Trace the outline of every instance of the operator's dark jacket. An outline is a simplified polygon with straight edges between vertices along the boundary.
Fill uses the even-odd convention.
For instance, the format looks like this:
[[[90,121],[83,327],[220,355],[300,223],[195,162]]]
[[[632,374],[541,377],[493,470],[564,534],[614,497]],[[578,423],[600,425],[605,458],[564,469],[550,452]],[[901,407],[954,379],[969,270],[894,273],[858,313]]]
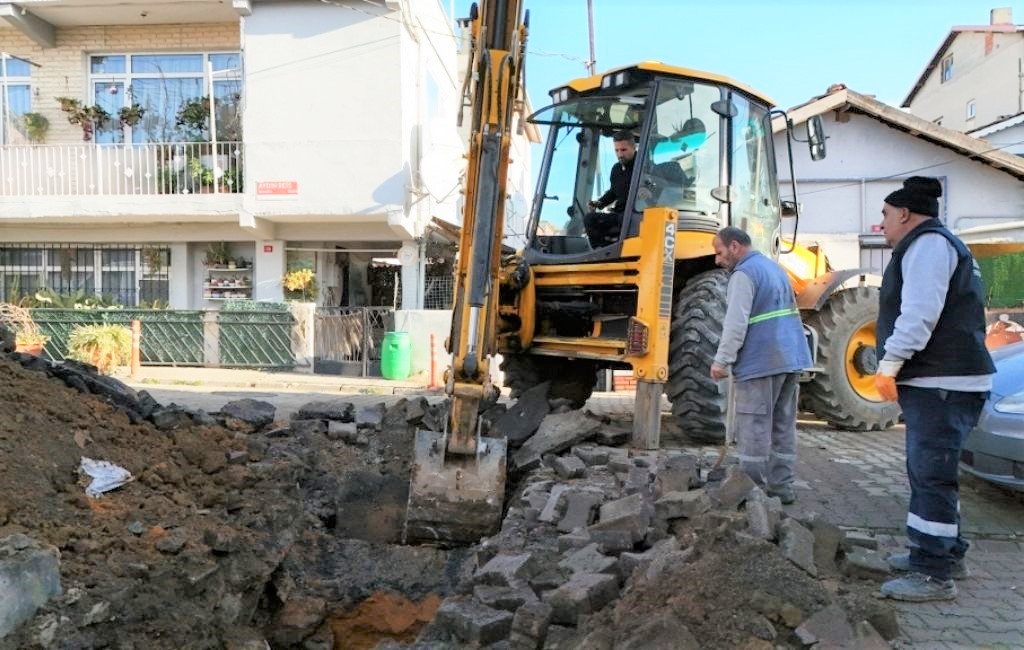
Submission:
[[[598,208],[603,208],[614,203],[613,211],[623,213],[636,157],[624,164],[619,162],[613,165],[610,176],[610,189],[595,201]]]

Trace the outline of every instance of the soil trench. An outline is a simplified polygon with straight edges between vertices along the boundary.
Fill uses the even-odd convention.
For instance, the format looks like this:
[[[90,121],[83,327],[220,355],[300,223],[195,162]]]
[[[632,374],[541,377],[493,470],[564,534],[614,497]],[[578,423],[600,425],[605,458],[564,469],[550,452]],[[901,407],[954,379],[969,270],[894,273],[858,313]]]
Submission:
[[[400,544],[416,428],[441,429],[446,407],[419,397],[357,409],[342,399],[306,404],[287,421],[275,420],[272,405],[241,399],[213,415],[155,401],[79,364],[54,365],[25,355],[0,356],[0,567],[29,553],[59,553],[60,590],[0,639],[0,650],[28,648],[99,648],[362,649],[496,647],[520,648],[803,647],[809,643],[889,641],[898,634],[891,612],[868,595],[877,585],[845,576],[842,534],[821,522],[795,522],[733,469],[712,477],[713,460],[686,447],[639,453],[626,448],[631,424],[570,410],[562,400],[492,406],[482,416],[491,436],[529,407],[534,423],[509,452],[510,481],[501,531],[473,546],[448,549]],[[131,481],[95,497],[85,494],[90,479],[79,471],[83,458],[107,461],[131,472]],[[813,620],[833,610],[841,612],[830,638]],[[666,425],[668,446],[686,443],[685,431]]]

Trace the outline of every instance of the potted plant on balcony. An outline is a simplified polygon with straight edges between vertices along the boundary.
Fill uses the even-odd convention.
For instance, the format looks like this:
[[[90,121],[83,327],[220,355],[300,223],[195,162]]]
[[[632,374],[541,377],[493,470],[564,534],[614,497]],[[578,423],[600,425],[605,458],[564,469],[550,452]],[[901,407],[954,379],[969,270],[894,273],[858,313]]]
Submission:
[[[209,123],[210,105],[208,97],[190,99],[182,104],[177,113],[175,124],[182,129],[187,139],[193,142],[209,142]]]
[[[141,121],[145,114],[146,110],[137,103],[133,103],[129,106],[122,107],[118,112],[119,121],[122,127],[134,127]]]
[[[80,100],[67,97],[57,97],[61,110],[67,114],[68,122],[81,128],[83,133],[83,141],[91,141],[94,131],[106,128],[111,116],[103,107],[97,104],[90,106],[84,106]]]
[[[217,125],[219,143],[217,148],[197,146],[192,150],[201,152],[200,161],[206,168],[225,170],[232,166],[229,162],[231,154],[229,150],[233,145],[227,144],[240,140],[238,112],[238,94],[216,99]],[[190,99],[182,103],[176,114],[175,125],[182,133],[184,140],[195,143],[210,143],[212,138],[210,119],[211,105],[209,95]],[[225,171],[219,175],[220,189],[230,186],[226,177],[229,172]],[[234,190],[238,191],[239,179],[234,179]]]
[[[200,193],[208,193],[212,190],[215,180],[215,176],[213,170],[203,164],[199,158],[193,157],[188,161],[189,170],[189,174],[192,180],[192,185],[193,191]]]
[[[61,96],[56,98],[60,106],[61,110],[67,113],[70,113],[75,111],[81,109],[81,101],[73,98]]]
[[[49,129],[49,121],[44,115],[34,112],[28,112],[21,115],[21,123],[26,137],[33,143],[44,143]]]
[[[227,266],[228,260],[232,259],[229,243],[223,242],[215,242],[208,245],[204,261],[207,266],[213,268],[223,268]]]
[[[240,193],[242,190],[242,179],[238,169],[234,168],[230,168],[224,171],[220,179],[220,188],[223,193]]]

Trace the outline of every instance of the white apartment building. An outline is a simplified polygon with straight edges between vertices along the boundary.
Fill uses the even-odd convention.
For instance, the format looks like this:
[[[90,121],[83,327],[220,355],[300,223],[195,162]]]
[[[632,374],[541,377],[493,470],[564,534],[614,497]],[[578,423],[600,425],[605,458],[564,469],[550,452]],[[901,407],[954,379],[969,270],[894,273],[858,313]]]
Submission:
[[[303,297],[303,292],[285,292],[284,274],[302,268],[315,272],[316,284],[304,294],[324,306],[382,305],[410,309],[424,307],[425,231],[433,217],[458,224],[465,151],[456,124],[464,71],[458,63],[458,35],[440,0],[334,0],[195,0],[188,2],[125,0],[114,5],[83,0],[24,0],[0,5],[0,300],[10,300],[45,287],[64,293],[82,292],[132,306],[166,303],[180,309],[214,309],[233,297],[272,300]],[[529,204],[529,145],[522,140],[509,194],[509,204]]]
[[[909,91],[901,106],[920,118],[951,129],[968,132],[1024,112],[1024,89],[1020,82],[1024,65],[1024,27],[1014,24],[1011,6],[991,9],[989,25],[953,26]]]

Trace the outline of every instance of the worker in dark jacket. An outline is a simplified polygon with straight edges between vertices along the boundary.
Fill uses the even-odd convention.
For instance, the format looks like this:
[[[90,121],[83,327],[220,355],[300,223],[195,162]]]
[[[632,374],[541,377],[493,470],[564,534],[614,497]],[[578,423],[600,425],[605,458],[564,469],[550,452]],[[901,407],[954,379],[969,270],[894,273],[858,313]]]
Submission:
[[[900,403],[906,425],[906,463],[911,492],[907,524],[910,551],[889,557],[891,567],[910,573],[882,584],[883,595],[903,601],[953,600],[957,592],[954,579],[968,576],[964,556],[969,544],[960,536],[958,463],[964,438],[976,424],[996,371],[985,345],[984,295],[979,270],[968,248],[937,219],[942,188],[937,178],[913,177],[906,180],[903,187],[887,196],[882,211],[882,226],[887,243],[893,247],[892,257],[884,272],[877,325],[877,355],[880,360],[875,383],[883,399]]]
[[[615,153],[618,161],[612,168],[610,176],[610,187],[602,196],[588,204],[593,211],[584,216],[584,227],[592,247],[597,248],[613,243],[618,240],[636,155],[636,148],[633,132],[622,130],[615,133],[612,137]],[[611,212],[599,211],[611,205]]]

